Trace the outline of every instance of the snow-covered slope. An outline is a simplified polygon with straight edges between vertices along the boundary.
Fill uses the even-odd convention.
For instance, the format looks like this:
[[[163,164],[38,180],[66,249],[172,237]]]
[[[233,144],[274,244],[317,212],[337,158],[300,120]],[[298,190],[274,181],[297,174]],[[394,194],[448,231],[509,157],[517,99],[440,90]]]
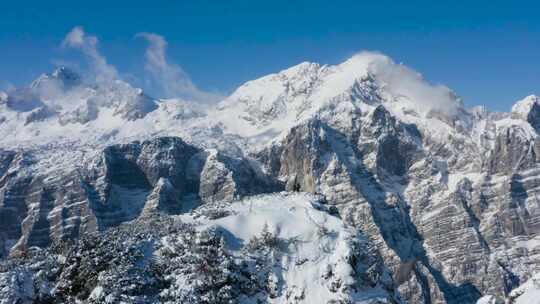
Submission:
[[[274,261],[267,278],[274,303],[327,303],[333,301],[339,301],[359,303],[371,303],[376,299],[382,303],[388,301],[388,288],[392,289],[392,283],[383,266],[373,253],[368,241],[352,229],[346,227],[337,216],[324,211],[329,206],[321,205],[313,196],[302,194],[277,194],[277,195],[253,197],[218,210],[231,214],[219,219],[198,218],[197,222],[204,227],[222,232],[234,255],[239,259],[248,256],[255,259],[261,254]],[[245,299],[245,303],[257,303],[256,297]],[[255,271],[258,266],[252,265]],[[245,247],[249,248],[246,255]],[[267,270],[261,270],[263,275]]]
[[[178,99],[156,100],[145,95],[143,91],[119,80],[107,83],[87,83],[73,71],[62,67],[49,74],[43,74],[28,87],[0,93],[0,147],[23,148],[50,146],[61,146],[66,143],[72,146],[100,146],[150,138],[156,136],[180,136],[184,139],[202,144],[226,136],[227,140],[215,144],[222,145],[226,142],[241,149],[259,150],[269,143],[283,138],[290,129],[316,116],[321,116],[335,123],[347,123],[352,112],[368,113],[381,105],[402,122],[413,124],[439,141],[445,141],[449,136],[475,140],[485,131],[483,119],[475,119],[474,111],[465,109],[456,95],[444,86],[429,84],[421,75],[381,54],[365,52],[356,55],[339,65],[331,66],[305,62],[280,72],[247,82],[215,107]],[[515,114],[512,119],[508,114],[498,125],[521,123],[523,114]],[[531,96],[516,105],[514,113],[526,111],[535,96]]]
[[[536,274],[528,280],[517,288],[513,290],[510,296],[512,303],[519,304],[527,304],[540,303],[540,274]]]
[[[29,303],[47,300],[73,303],[85,300],[90,303],[314,303],[391,303],[397,300],[393,294],[391,276],[368,242],[353,229],[346,227],[340,219],[327,213],[315,197],[304,194],[277,194],[255,197],[223,206],[201,209],[196,212],[173,218],[148,217],[112,230],[101,239],[88,237],[84,242],[47,252],[35,251],[8,271],[0,272],[0,304]],[[82,287],[78,285],[80,279],[86,279]]]
[[[229,133],[252,139],[264,145],[292,127],[337,105],[346,109],[357,108],[367,111],[380,104],[384,104],[393,114],[412,122],[421,122],[437,113],[445,118],[451,119],[463,109],[458,99],[446,88],[429,84],[413,71],[392,61],[386,56],[373,53],[361,53],[339,65],[330,66],[313,63],[303,63],[283,71],[244,84],[214,109],[180,100],[154,100],[139,90],[120,80],[110,83],[87,84],[79,76],[67,68],[60,68],[52,73],[42,75],[28,87],[3,94],[0,98],[2,109],[2,120],[0,145],[5,147],[55,144],[59,142],[78,142],[95,145],[116,143],[123,140],[159,135],[189,135],[192,128],[197,130],[218,127]]]
[[[487,295],[478,300],[476,304],[501,304],[505,303],[520,304],[533,304],[540,303],[540,274],[536,273],[518,287],[511,291],[508,297],[506,303],[502,298],[491,295]]]
[[[357,109],[368,111],[378,105],[383,104],[395,115],[409,122],[425,122],[426,126],[433,128],[435,122],[437,127],[448,131],[448,127],[436,120],[428,119],[436,113],[446,119],[452,119],[456,116],[466,115],[458,98],[446,87],[430,85],[420,75],[404,66],[395,63],[382,54],[363,52],[338,65],[330,66],[305,62],[283,71],[244,84],[218,106],[218,111],[212,114],[217,120],[221,120],[226,131],[267,142],[269,136],[276,136],[288,130],[292,127],[316,115],[323,115],[334,107],[341,106],[333,120],[347,119],[346,114],[339,111]]]

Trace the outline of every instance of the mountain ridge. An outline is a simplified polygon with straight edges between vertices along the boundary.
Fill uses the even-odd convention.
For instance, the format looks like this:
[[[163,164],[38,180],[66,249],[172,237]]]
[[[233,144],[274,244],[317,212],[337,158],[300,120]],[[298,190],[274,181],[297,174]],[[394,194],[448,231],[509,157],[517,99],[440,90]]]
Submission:
[[[516,103],[511,112],[493,113],[484,108],[466,109],[457,95],[446,87],[429,84],[420,74],[378,53],[361,53],[339,65],[331,66],[305,62],[285,70],[246,83],[217,105],[209,107],[175,99],[156,100],[122,81],[103,84],[86,85],[65,69],[41,77],[29,88],[1,95],[0,102],[4,114],[0,128],[0,174],[0,209],[3,256],[15,256],[36,246],[43,247],[93,233],[102,233],[135,220],[151,227],[154,215],[178,217],[212,208],[219,216],[222,205],[235,204],[254,195],[305,192],[321,198],[321,208],[367,239],[367,247],[373,246],[392,278],[378,281],[386,296],[381,302],[474,303],[481,297],[511,298],[510,291],[540,271],[540,210],[536,193],[540,183],[539,98],[532,95]],[[277,295],[296,294],[298,304],[305,300],[298,288],[279,280]],[[36,89],[65,74],[69,84],[42,91]],[[348,286],[358,291],[370,284],[357,279],[329,290]],[[355,300],[347,287],[343,297],[344,302]],[[379,267],[374,276],[385,276],[385,270]],[[294,195],[283,200],[294,205]]]

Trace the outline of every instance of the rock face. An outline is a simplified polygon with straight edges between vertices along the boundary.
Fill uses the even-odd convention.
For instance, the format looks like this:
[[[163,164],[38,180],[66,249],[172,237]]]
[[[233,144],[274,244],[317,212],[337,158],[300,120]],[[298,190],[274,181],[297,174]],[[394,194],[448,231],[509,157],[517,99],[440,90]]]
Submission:
[[[396,296],[391,301],[414,303],[470,303],[513,299],[512,290],[540,271],[540,206],[537,194],[540,184],[540,100],[532,95],[516,104],[510,113],[492,113],[484,108],[466,109],[454,93],[443,87],[432,86],[415,73],[380,54],[360,54],[339,65],[329,66],[307,63],[246,83],[215,108],[192,110],[190,104],[177,101],[154,102],[130,87],[123,91],[96,87],[88,89],[93,93],[70,112],[65,108],[48,116],[38,115],[26,125],[12,129],[15,115],[25,115],[45,105],[53,109],[54,101],[29,98],[33,90],[0,96],[0,104],[8,114],[0,126],[0,146],[5,149],[0,154],[0,236],[3,257],[27,252],[33,246],[44,247],[95,232],[104,233],[127,221],[145,221],[164,215],[181,218],[188,213],[205,214],[215,219],[228,215],[227,203],[252,195],[282,191],[311,193],[326,203],[316,205],[327,214],[338,215],[344,224],[355,232],[390,271],[393,280],[372,281]],[[20,141],[11,149],[9,137],[14,132],[31,136],[47,133],[41,145]],[[281,297],[278,286],[288,279],[273,275],[267,278],[267,297]],[[303,302],[306,296],[300,288],[286,290],[288,303]],[[343,300],[337,294],[347,284],[333,282],[333,270],[326,276],[337,302]],[[38,126],[47,126],[73,135],[74,139],[43,130]],[[250,213],[242,213],[239,222],[248,221]],[[312,220],[307,215],[298,222]],[[100,122],[111,123],[101,128]]]
[[[444,113],[425,116],[404,113],[393,104],[383,99],[376,103],[376,93],[370,99],[354,94],[339,96],[339,104],[320,108],[317,114],[292,128],[282,139],[254,153],[271,174],[285,183],[287,191],[305,191],[324,195],[328,202],[337,206],[341,215],[348,223],[369,235],[379,247],[388,265],[392,268],[402,296],[412,303],[473,303],[483,294],[490,293],[502,298],[538,270],[540,255],[538,218],[540,211],[536,196],[538,185],[538,134],[536,130],[537,97],[529,97],[525,101],[524,115],[508,114],[494,114],[460,110],[451,117]],[[357,82],[355,90],[365,91],[374,90],[369,82]]]
[[[287,191],[305,191],[321,194],[332,204],[337,206],[343,218],[351,225],[368,234],[380,248],[388,263],[396,272],[396,282],[411,282],[412,287],[403,288],[402,295],[414,302],[446,301],[452,303],[473,303],[481,293],[466,280],[457,283],[449,282],[441,272],[436,260],[429,255],[424,244],[429,241],[431,231],[427,231],[422,234],[414,218],[409,212],[410,206],[404,193],[396,191],[398,186],[405,187],[407,183],[409,168],[423,153],[416,144],[420,141],[418,130],[410,130],[402,126],[394,125],[387,134],[380,134],[379,142],[366,144],[361,134],[367,132],[369,137],[373,136],[374,125],[370,123],[368,130],[355,130],[354,134],[360,134],[358,138],[343,133],[320,121],[316,120],[293,129],[282,144],[282,149],[272,149],[265,158],[280,164],[277,177],[287,178]],[[374,154],[371,168],[362,161],[367,154]],[[448,227],[444,234],[450,238],[454,228]],[[447,250],[448,246],[441,246],[442,250]],[[455,246],[462,240],[455,240]],[[430,296],[430,292],[439,293]]]
[[[525,119],[537,132],[540,127],[540,97],[533,95],[531,95],[518,102],[512,107],[512,115],[518,118]]]
[[[29,170],[32,160],[26,160],[24,155],[4,151],[1,158],[2,186],[0,212],[2,219],[0,229],[3,233],[3,254],[19,252],[33,246],[45,247],[53,241],[74,238],[93,231],[102,231],[145,214],[159,212],[167,214],[177,214],[188,211],[200,204],[234,200],[246,195],[278,191],[280,186],[267,177],[247,160],[218,155],[214,151],[207,152],[190,145],[176,137],[164,137],[151,140],[107,147],[88,163],[74,170],[45,175]]]

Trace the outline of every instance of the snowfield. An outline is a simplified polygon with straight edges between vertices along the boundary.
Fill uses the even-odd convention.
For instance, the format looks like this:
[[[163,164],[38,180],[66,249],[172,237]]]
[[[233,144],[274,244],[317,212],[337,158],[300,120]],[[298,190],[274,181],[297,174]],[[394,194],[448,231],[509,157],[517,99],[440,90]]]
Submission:
[[[226,243],[239,260],[246,253],[242,249],[256,238],[269,233],[278,239],[277,245],[283,253],[275,256],[272,275],[278,297],[273,299],[272,303],[290,303],[290,292],[294,292],[296,297],[302,297],[301,303],[328,303],[334,300],[353,301],[353,303],[372,303],[376,300],[385,303],[389,294],[379,284],[369,287],[360,285],[357,276],[367,271],[373,265],[363,264],[370,261],[357,261],[361,263],[351,265],[351,259],[359,253],[352,252],[356,249],[369,250],[367,242],[351,228],[347,228],[337,216],[328,214],[324,209],[329,207],[320,204],[312,195],[306,194],[284,194],[266,195],[246,199],[221,209],[232,214],[228,216],[213,220],[204,219],[199,221],[202,229],[215,229],[224,234]],[[257,303],[256,298],[244,299],[244,303]],[[392,279],[386,277],[387,283]]]

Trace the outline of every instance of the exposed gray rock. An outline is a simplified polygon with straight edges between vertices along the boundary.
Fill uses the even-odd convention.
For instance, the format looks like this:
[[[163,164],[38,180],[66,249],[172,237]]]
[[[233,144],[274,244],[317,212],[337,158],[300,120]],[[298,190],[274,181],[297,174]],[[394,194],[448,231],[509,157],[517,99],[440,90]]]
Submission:
[[[203,202],[229,202],[235,199],[249,195],[268,192],[276,192],[282,189],[279,183],[274,180],[270,179],[261,172],[257,164],[247,159],[231,157],[223,154],[215,150],[205,153],[206,158],[199,177],[200,183],[199,196]]]
[[[160,178],[154,187],[151,193],[149,194],[142,213],[144,215],[151,215],[156,213],[173,214],[179,213],[179,208],[182,204],[179,200],[180,196],[177,191],[171,183],[168,178]]]
[[[72,111],[63,113],[59,115],[59,122],[63,125],[71,123],[77,123],[84,124],[93,120],[97,118],[99,111],[98,106],[94,103],[88,100],[84,105]]]
[[[111,146],[85,164],[72,170],[54,172],[43,175],[30,169],[30,163],[19,154],[5,151],[0,154],[1,191],[0,208],[0,236],[3,257],[9,252],[22,252],[33,246],[45,247],[53,241],[76,238],[89,232],[102,231],[138,217],[156,213],[175,214],[189,211],[199,204],[233,200],[248,195],[280,190],[278,182],[273,181],[248,160],[230,157],[214,151],[206,152],[174,137],[164,137],[146,141]]]
[[[540,150],[540,142],[538,138],[529,138],[523,135],[523,129],[516,126],[512,126],[505,129],[504,132],[498,133],[495,142],[493,150],[491,150],[488,160],[488,169],[490,174],[503,173],[509,175],[516,171],[522,170],[534,166],[538,161],[538,157]]]
[[[539,268],[539,248],[536,237],[540,232],[538,223],[539,205],[535,194],[538,184],[537,137],[529,137],[527,131],[518,125],[505,126],[494,131],[492,148],[486,152],[466,140],[451,137],[444,146],[432,139],[430,134],[398,121],[380,106],[371,112],[362,114],[352,128],[336,125],[331,121],[314,119],[292,129],[284,140],[257,153],[257,158],[265,164],[267,171],[284,181],[288,191],[306,191],[324,195],[329,203],[336,205],[345,220],[365,232],[378,244],[387,264],[394,268],[401,295],[412,303],[474,303],[482,294],[489,293],[502,297]],[[465,177],[472,169],[474,181]]]
[[[64,91],[69,90],[82,84],[82,81],[80,75],[71,69],[64,66],[62,66],[55,69],[52,73],[48,74],[42,74],[39,78],[35,80],[31,83],[30,88],[40,93],[45,94],[49,93],[53,90],[62,90]]]
[[[518,102],[513,106],[512,111],[512,116],[527,121],[537,132],[540,131],[540,97],[533,95],[531,95]]]
[[[55,115],[56,113],[45,106],[44,106],[34,109],[27,114],[25,121],[25,125],[27,125],[34,122],[42,121],[50,117]]]

